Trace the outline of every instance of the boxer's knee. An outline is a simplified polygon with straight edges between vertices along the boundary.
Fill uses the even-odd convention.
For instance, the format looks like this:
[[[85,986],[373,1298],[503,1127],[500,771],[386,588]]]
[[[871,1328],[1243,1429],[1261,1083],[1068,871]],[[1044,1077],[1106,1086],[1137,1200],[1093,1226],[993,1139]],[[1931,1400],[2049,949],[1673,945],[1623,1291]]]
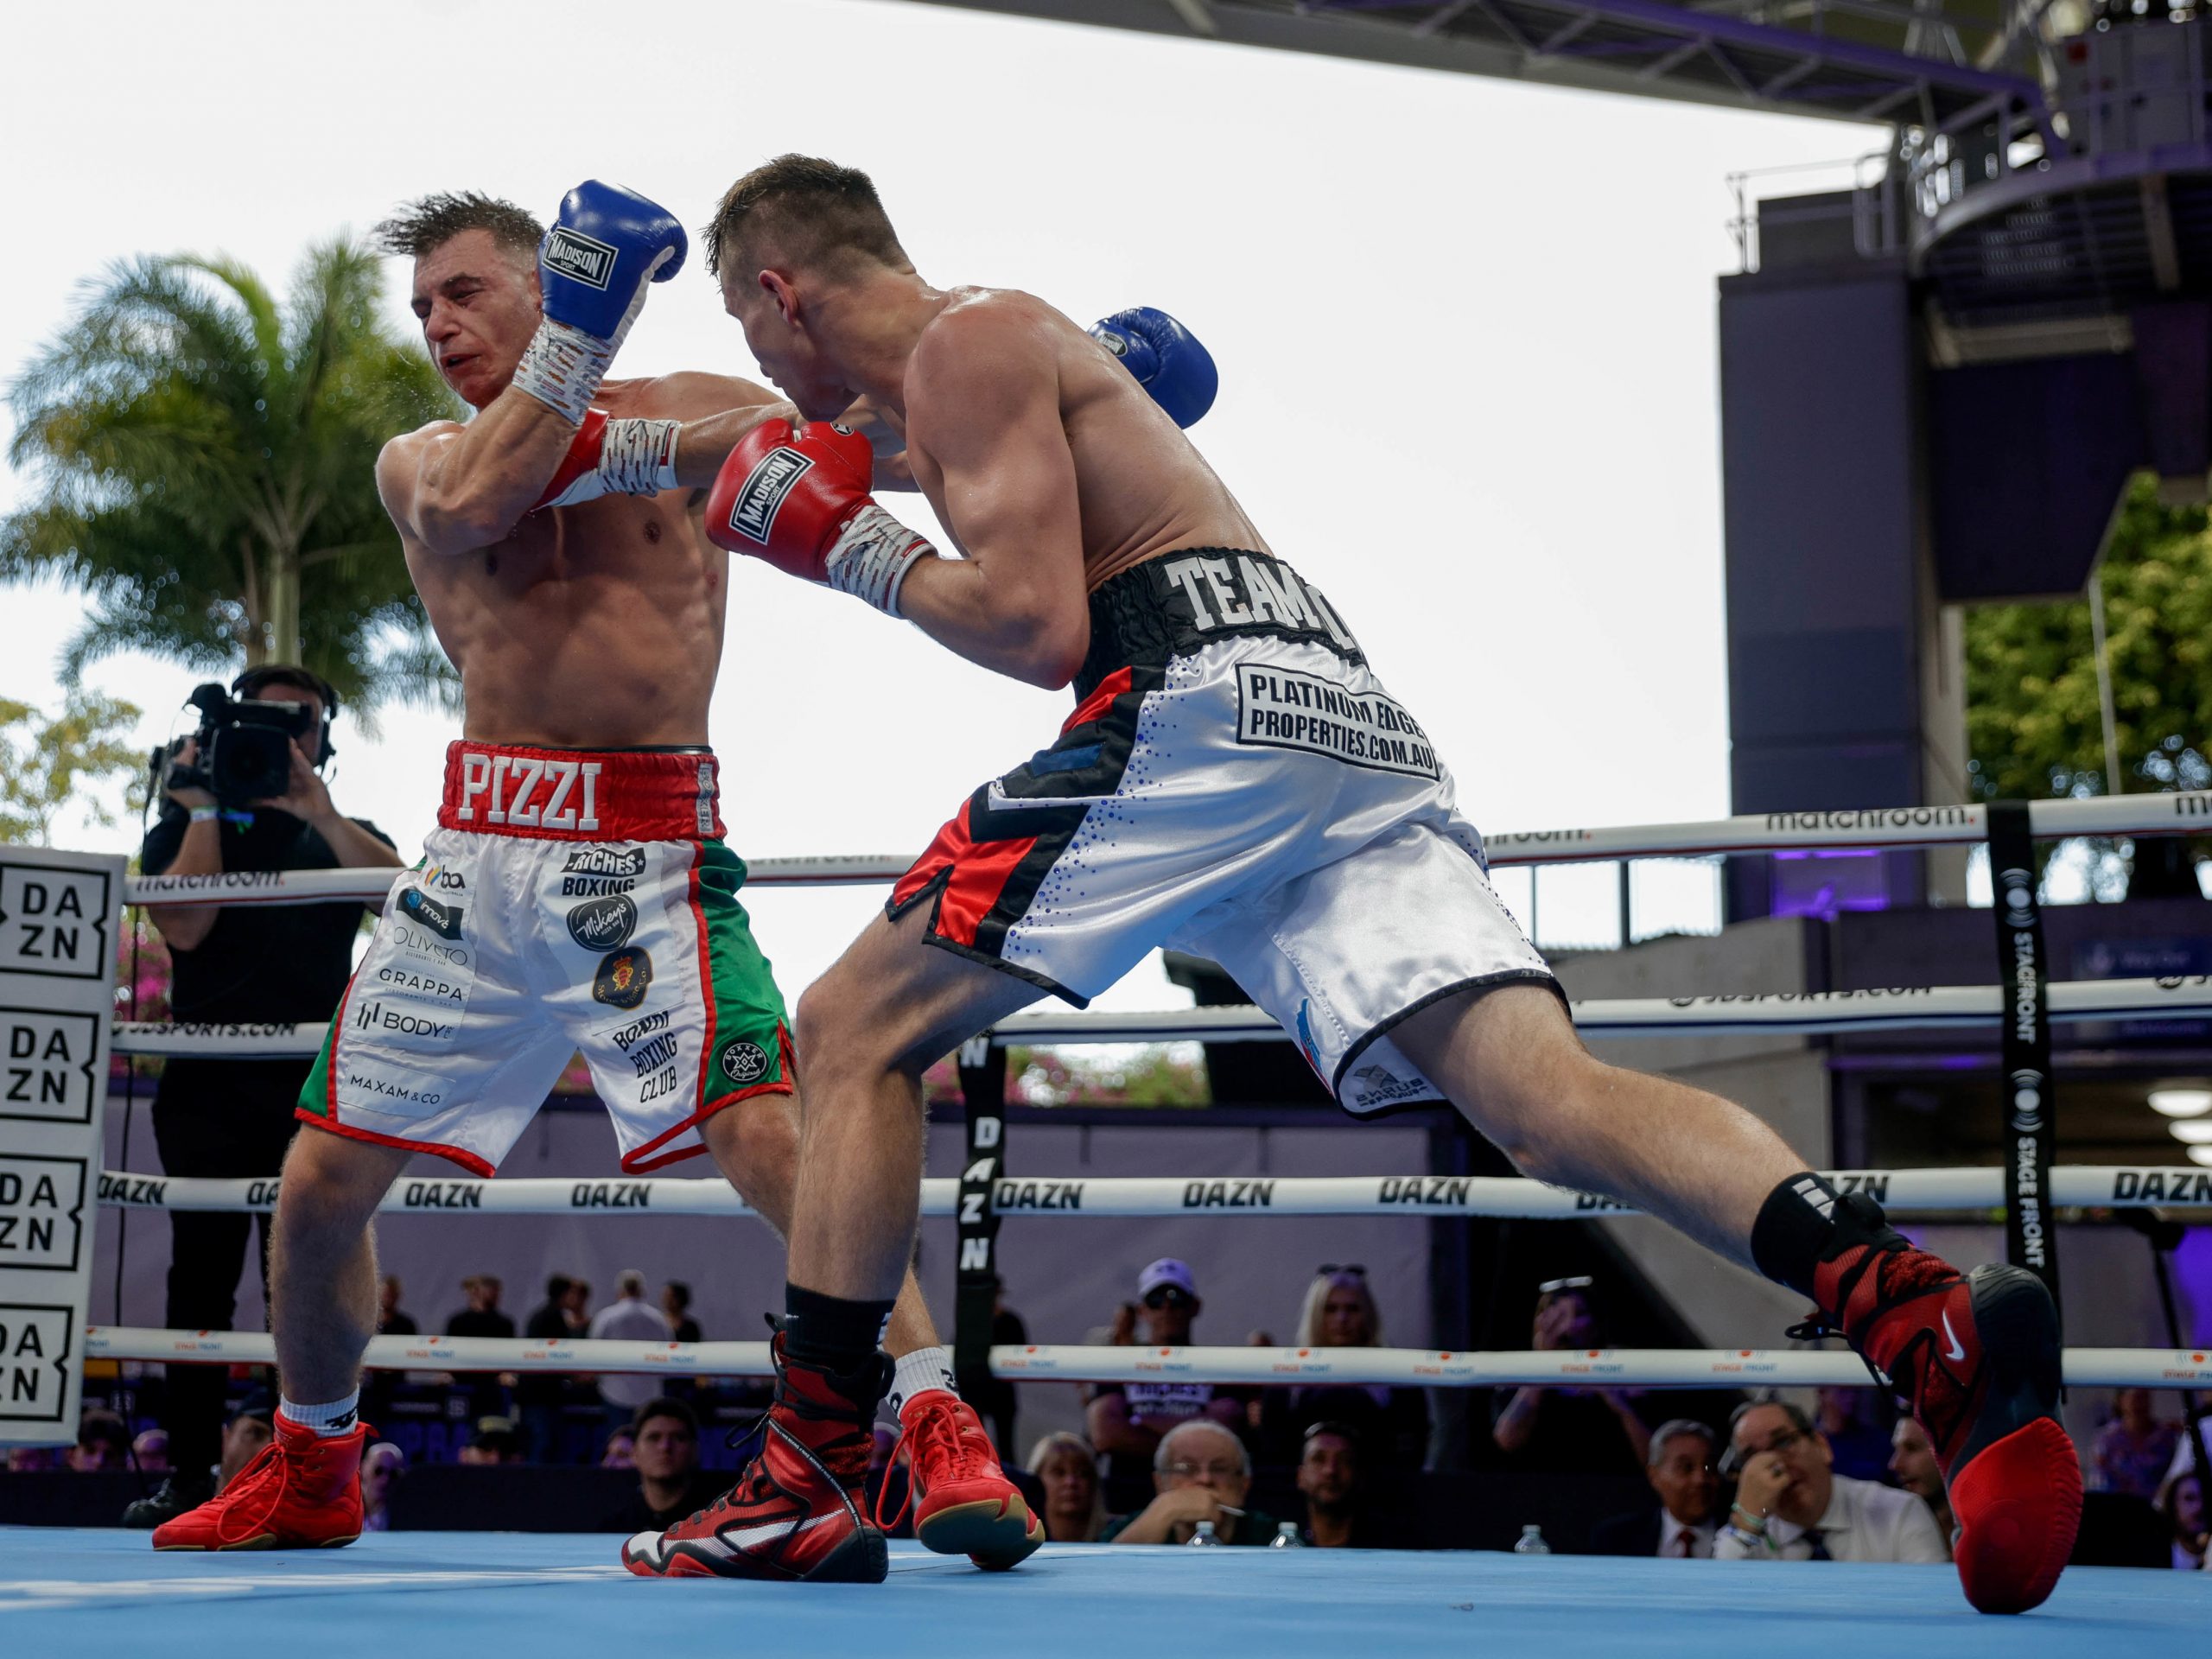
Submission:
[[[407,1153],[308,1128],[297,1134],[283,1167],[274,1230],[296,1246],[307,1242],[342,1242],[361,1234],[407,1159]]]
[[[820,1093],[820,1087],[879,1077],[899,1071],[895,1010],[870,1001],[839,968],[834,968],[801,994],[795,1012],[794,1043],[801,1058],[800,1073],[810,1093]]]
[[[779,1231],[787,1229],[798,1160],[798,1132],[796,1105],[791,1095],[766,1095],[739,1103],[707,1120],[702,1134],[719,1168],[750,1207]]]

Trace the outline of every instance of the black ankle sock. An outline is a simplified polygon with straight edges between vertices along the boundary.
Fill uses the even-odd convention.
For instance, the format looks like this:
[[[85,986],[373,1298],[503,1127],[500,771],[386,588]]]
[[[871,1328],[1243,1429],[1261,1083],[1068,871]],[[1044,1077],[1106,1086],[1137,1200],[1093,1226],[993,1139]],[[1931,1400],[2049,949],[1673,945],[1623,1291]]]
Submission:
[[[1866,1243],[1882,1249],[1905,1243],[1888,1224],[1880,1206],[1861,1193],[1840,1194],[1819,1174],[1808,1171],[1784,1179],[1766,1198],[1754,1224],[1751,1243],[1754,1262],[1765,1276],[1817,1301],[1815,1274],[1820,1263],[1855,1245]]]
[[[893,1304],[890,1301],[854,1301],[810,1290],[786,1281],[786,1318],[783,1327],[786,1353],[795,1359],[841,1376],[853,1372],[874,1356],[880,1347]]]

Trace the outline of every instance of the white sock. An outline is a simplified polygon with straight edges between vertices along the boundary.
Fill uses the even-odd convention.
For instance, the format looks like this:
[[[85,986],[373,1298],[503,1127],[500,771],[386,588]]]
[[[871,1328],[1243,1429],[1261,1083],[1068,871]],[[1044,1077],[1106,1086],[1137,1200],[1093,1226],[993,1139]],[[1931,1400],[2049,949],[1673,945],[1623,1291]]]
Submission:
[[[932,1390],[941,1390],[957,1397],[949,1350],[940,1345],[918,1350],[894,1360],[894,1375],[887,1402],[895,1416],[913,1396]]]
[[[280,1396],[279,1414],[294,1424],[314,1429],[320,1437],[333,1438],[350,1433],[358,1424],[359,1392],[358,1389],[337,1401],[321,1404],[303,1405]]]

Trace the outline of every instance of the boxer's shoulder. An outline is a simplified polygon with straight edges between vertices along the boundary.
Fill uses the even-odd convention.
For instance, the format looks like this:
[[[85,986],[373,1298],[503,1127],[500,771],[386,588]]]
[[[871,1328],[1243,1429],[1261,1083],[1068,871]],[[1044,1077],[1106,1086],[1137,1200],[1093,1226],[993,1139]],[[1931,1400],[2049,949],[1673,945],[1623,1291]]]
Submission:
[[[906,386],[909,420],[928,423],[930,412],[980,414],[1000,395],[1024,403],[1030,389],[1049,389],[1057,375],[1062,329],[1083,338],[1064,315],[1034,296],[1015,289],[963,288],[951,290],[950,302],[924,327],[912,355]]]
[[[697,372],[680,372],[661,376],[603,382],[594,404],[616,417],[697,420],[734,409],[755,407],[779,401],[777,393],[741,378]]]
[[[462,423],[443,419],[433,420],[415,429],[397,435],[385,442],[378,454],[375,474],[380,498],[388,507],[411,500],[415,476],[422,462],[425,446],[442,436],[456,435],[466,430]]]

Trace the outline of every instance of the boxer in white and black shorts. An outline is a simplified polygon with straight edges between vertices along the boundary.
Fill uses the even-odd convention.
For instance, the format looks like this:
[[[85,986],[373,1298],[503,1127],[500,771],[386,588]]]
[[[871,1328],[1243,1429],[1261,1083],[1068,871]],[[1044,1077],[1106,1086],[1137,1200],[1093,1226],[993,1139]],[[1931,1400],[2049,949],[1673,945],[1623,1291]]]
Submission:
[[[1389,1039],[1392,1026],[1427,1004],[1459,990],[1522,979],[1556,988],[1552,974],[1490,886],[1480,835],[1455,810],[1453,783],[1417,720],[1387,694],[1330,603],[1281,560],[1258,552],[1201,547],[1164,555],[1109,580],[1090,595],[1091,652],[1075,684],[1079,704],[1052,745],[975,792],[893,889],[889,914],[927,906],[930,943],[998,968],[1082,1007],[1161,943],[1215,960],[1288,1032],[1344,1108],[1362,1113],[1442,1097]]]

